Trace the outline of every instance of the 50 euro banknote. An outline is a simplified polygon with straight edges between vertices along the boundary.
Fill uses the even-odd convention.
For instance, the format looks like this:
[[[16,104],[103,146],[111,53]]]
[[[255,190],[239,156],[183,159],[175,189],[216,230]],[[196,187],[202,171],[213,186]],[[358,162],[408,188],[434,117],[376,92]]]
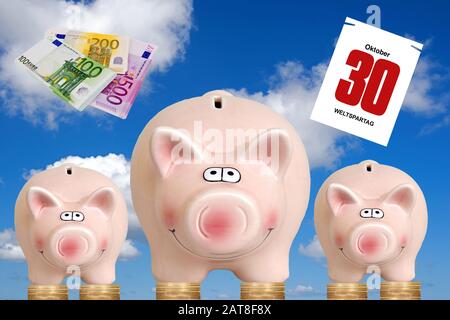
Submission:
[[[47,30],[46,36],[51,38],[55,37],[59,40],[64,42],[76,50],[95,61],[96,61],[118,73],[124,73],[128,68],[128,57],[130,42],[130,37],[118,35],[79,31],[60,28],[52,28],[52,29]]]
[[[152,44],[132,39],[130,45],[130,50],[128,58],[128,70],[124,73],[118,74],[110,84],[105,88],[101,92],[91,104],[94,107],[121,118],[126,119],[147,74],[151,63],[156,46],[152,45]]]
[[[64,43],[55,38],[51,39],[43,39],[16,59],[16,63],[25,68],[33,75],[44,83],[48,87],[59,97],[80,111],[87,107],[96,97],[115,77],[116,73],[97,62],[85,56]]]

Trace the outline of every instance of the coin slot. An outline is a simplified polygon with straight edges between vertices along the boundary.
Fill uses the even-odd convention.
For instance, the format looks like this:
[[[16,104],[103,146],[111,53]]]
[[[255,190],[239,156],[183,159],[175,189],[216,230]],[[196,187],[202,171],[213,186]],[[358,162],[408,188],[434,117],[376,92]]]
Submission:
[[[222,109],[222,97],[218,96],[213,98],[214,103],[214,107],[217,109]]]
[[[68,175],[72,175],[72,168],[68,168],[67,167],[66,172]]]
[[[372,170],[372,166],[373,165],[370,164],[366,165],[366,170],[367,172],[371,172]]]

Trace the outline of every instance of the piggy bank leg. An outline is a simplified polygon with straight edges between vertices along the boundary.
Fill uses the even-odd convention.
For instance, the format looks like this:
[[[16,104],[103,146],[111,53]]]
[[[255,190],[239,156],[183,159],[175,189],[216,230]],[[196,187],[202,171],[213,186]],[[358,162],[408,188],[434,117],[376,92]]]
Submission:
[[[29,266],[29,278],[32,284],[28,288],[28,300],[68,300],[68,289],[66,285],[62,285],[60,284],[63,280],[65,276],[64,272],[57,270],[48,270],[48,266],[41,266],[38,264],[36,265],[31,263]]]
[[[240,292],[240,296],[242,300],[284,300],[285,296],[285,289],[284,280],[288,277],[289,273],[288,267],[287,254],[282,254],[282,252],[289,252],[281,250],[277,251],[268,251],[263,254],[252,256],[247,259],[242,261],[235,267],[234,271],[236,275],[241,281]]]
[[[161,255],[156,254],[153,258],[152,272],[157,280],[156,291],[156,300],[198,300],[201,298],[200,293],[200,284],[207,275],[209,271],[209,267],[204,262],[192,257],[191,255],[180,255],[168,250]],[[172,263],[162,264],[157,262],[160,261],[169,261]]]
[[[412,281],[415,276],[415,261],[411,261],[406,259],[402,259],[394,263],[383,268],[382,275],[385,281],[381,285],[380,296],[381,300],[421,300],[421,283]]]
[[[328,259],[328,271],[330,279],[336,282],[347,283],[358,283],[364,276],[366,272],[366,268],[352,264],[348,261],[345,260],[339,256],[335,256],[334,259]]]
[[[80,286],[80,300],[120,300],[120,289],[119,285],[113,284],[115,277],[115,270],[114,263],[105,261],[103,263],[92,267],[82,272],[81,277],[87,284]]]
[[[397,281],[408,282],[413,280],[415,276],[415,261],[411,259],[398,259],[398,261],[382,267],[381,273],[384,280],[391,281]]]
[[[367,300],[368,296],[368,291],[367,284],[358,283],[364,277],[364,269],[359,267],[347,265],[348,263],[337,258],[328,261],[329,276],[334,282],[327,284],[327,300]]]

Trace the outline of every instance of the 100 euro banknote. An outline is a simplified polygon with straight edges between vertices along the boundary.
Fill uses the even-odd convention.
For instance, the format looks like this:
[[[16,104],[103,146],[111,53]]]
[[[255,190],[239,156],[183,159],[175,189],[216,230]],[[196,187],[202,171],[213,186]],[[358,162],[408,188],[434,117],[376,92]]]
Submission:
[[[58,96],[80,111],[90,104],[96,97],[115,77],[116,73],[97,62],[85,56],[59,40],[55,38],[51,40],[44,39],[16,59],[16,63],[26,68],[36,77],[40,80]]]
[[[101,92],[96,98],[91,105],[99,109],[124,119],[128,116],[130,109],[134,102],[147,73],[153,57],[153,53],[156,48],[154,45],[140,41],[131,39],[130,50],[128,59],[129,63],[127,72],[117,75],[113,81],[105,88]]]
[[[76,50],[95,61],[96,61],[118,73],[123,73],[127,71],[128,67],[128,56],[130,43],[130,39],[128,36],[124,36],[108,34],[104,34],[89,32],[85,32],[60,28],[53,28],[48,30],[47,31],[47,37],[55,37],[59,40],[64,42]]]

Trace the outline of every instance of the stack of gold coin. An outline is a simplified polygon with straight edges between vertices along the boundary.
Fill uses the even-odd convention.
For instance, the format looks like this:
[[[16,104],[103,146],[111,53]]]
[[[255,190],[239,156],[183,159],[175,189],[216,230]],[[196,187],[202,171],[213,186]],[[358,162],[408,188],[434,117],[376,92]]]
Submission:
[[[158,282],[156,289],[156,300],[200,300],[200,283],[189,283],[167,282]]]
[[[283,282],[273,282],[269,283],[257,282],[241,282],[241,300],[285,300],[285,286]]]
[[[381,283],[380,298],[382,300],[421,300],[421,284],[418,282],[396,282],[386,281]]]
[[[368,296],[367,284],[353,283],[330,283],[327,287],[327,296],[328,300],[367,300]]]
[[[118,285],[110,284],[105,285],[82,285],[80,288],[80,300],[120,300],[120,288]]]
[[[28,288],[28,299],[31,300],[68,300],[68,289],[66,285],[30,285]]]

